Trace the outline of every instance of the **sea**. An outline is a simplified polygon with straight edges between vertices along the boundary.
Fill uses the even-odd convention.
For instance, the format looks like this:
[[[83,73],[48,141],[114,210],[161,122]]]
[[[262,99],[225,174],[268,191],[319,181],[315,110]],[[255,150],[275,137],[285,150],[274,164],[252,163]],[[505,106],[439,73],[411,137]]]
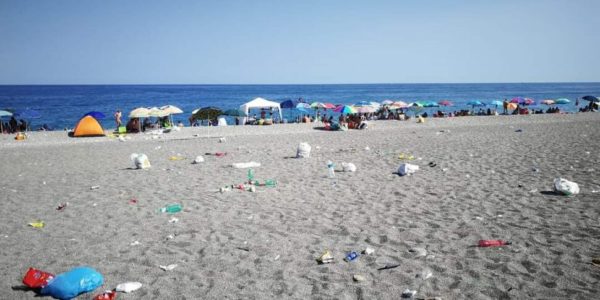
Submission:
[[[600,83],[482,83],[478,84],[321,84],[299,85],[99,85],[0,85],[0,110],[16,111],[29,109],[39,112],[39,118],[28,120],[33,131],[44,124],[56,130],[72,129],[82,116],[91,111],[97,111],[105,114],[106,118],[99,120],[105,129],[116,128],[113,115],[116,110],[122,110],[125,122],[128,112],[138,107],[158,107],[166,105],[174,105],[182,109],[185,113],[172,116],[175,122],[181,121],[188,126],[187,120],[193,110],[203,107],[213,106],[225,109],[237,108],[241,105],[257,97],[279,102],[290,99],[295,100],[301,99],[307,103],[320,102],[351,105],[360,101],[373,101],[380,102],[387,99],[409,102],[450,100],[454,106],[422,109],[431,112],[435,110],[452,111],[472,108],[466,103],[472,100],[477,100],[487,103],[496,100],[511,99],[515,97],[526,97],[534,99],[537,103],[531,108],[544,110],[548,107],[538,103],[544,99],[568,98],[571,103],[558,106],[563,111],[575,112],[579,109],[574,105],[577,98],[587,95],[600,96]],[[284,119],[293,119],[304,112],[283,109]],[[580,107],[589,103],[580,99]],[[5,116],[2,121],[8,122]]]

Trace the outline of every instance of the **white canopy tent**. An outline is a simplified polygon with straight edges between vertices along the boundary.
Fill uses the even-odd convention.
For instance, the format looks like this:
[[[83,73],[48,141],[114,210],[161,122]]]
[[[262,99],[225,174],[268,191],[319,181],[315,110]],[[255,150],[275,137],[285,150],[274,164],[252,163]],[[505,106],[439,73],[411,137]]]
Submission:
[[[275,102],[271,101],[258,97],[249,102],[244,104],[240,106],[240,111],[244,111],[247,116],[249,111],[249,110],[253,108],[275,108],[279,111],[280,120],[282,120],[282,114],[281,110],[280,103]]]

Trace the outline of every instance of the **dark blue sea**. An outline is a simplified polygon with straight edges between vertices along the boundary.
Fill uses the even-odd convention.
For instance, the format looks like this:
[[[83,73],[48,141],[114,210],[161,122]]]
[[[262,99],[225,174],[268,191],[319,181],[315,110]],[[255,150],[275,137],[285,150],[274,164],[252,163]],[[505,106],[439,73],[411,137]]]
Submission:
[[[479,100],[486,103],[496,100],[510,99],[518,96],[531,98],[538,102],[544,99],[567,98],[571,100],[570,104],[560,105],[561,110],[576,111],[575,99],[587,95],[600,96],[600,83],[500,83],[496,84],[361,84],[339,85],[36,85],[0,86],[0,109],[11,110],[33,109],[42,114],[40,118],[31,120],[32,128],[36,129],[44,123],[56,129],[73,128],[82,115],[90,111],[100,111],[108,117],[101,122],[105,128],[114,128],[113,112],[119,108],[125,117],[131,109],[142,106],[146,107],[174,105],[184,110],[185,114],[175,115],[174,121],[182,120],[187,126],[187,120],[192,110],[200,107],[215,106],[225,109],[234,108],[257,97],[261,97],[280,102],[285,100],[302,98],[308,103],[316,101],[338,104],[352,104],[361,101],[382,101],[386,99],[401,100],[405,102],[451,100],[455,106],[440,109],[448,111],[468,108],[466,101]],[[284,110],[284,117],[294,113]],[[580,100],[580,106],[589,102]],[[533,107],[548,108],[541,104]]]

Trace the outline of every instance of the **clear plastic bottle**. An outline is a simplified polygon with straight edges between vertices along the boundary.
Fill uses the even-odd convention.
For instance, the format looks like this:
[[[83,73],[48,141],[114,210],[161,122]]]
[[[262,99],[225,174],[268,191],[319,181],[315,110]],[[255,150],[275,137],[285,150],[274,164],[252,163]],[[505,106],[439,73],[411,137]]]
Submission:
[[[328,160],[327,163],[328,173],[328,177],[331,178],[335,178],[335,174],[334,165],[332,161]]]

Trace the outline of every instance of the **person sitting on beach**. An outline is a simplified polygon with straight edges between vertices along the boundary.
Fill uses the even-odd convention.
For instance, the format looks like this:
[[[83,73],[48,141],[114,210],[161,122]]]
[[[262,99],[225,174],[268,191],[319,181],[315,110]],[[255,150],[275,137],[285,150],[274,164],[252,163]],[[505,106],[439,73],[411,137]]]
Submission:
[[[26,130],[27,132],[27,123],[22,119],[21,118],[19,125],[19,131],[25,132]]]
[[[153,126],[153,125],[149,118],[145,118],[142,126],[142,131],[146,131],[148,128],[152,128]]]
[[[18,127],[18,123],[14,116],[12,116],[9,122],[9,133],[15,133],[17,131]]]
[[[140,125],[139,118],[131,118],[128,122],[126,126],[126,128],[127,132],[134,133],[138,133],[140,129]]]

